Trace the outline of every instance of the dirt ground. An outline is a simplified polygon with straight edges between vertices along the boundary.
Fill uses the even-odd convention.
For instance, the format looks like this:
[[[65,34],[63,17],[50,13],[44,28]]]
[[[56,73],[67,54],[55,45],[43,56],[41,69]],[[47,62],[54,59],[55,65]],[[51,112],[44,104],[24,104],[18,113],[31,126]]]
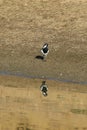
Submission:
[[[21,77],[21,78],[10,76],[0,76],[0,130],[87,130],[87,101],[86,103],[87,95],[87,42],[87,0],[24,0],[0,0],[0,74],[13,74],[27,77],[31,76],[36,77],[39,79],[30,79]],[[49,43],[49,54],[45,62],[40,59],[36,59],[35,56],[41,55],[40,50],[44,43]],[[45,78],[49,87],[49,94],[46,98],[41,95],[39,86],[43,80],[39,78]],[[59,79],[60,82],[48,80],[46,79]],[[78,84],[73,84],[69,82],[73,82],[80,83]],[[63,82],[68,80],[68,83]]]
[[[43,79],[33,79],[23,78],[11,76],[0,76],[0,130],[87,130],[87,86],[83,85],[74,84],[68,83],[64,83],[55,81],[51,81],[47,80],[46,83],[48,86],[48,96],[44,97],[40,91],[40,87],[42,83]]]
[[[87,1],[85,0],[55,0],[51,1],[47,0],[13,0],[0,0],[0,70],[3,71],[9,71],[15,73],[21,73],[26,75],[51,77],[55,78],[64,79],[82,82],[86,82],[87,80],[87,25]],[[42,46],[46,41],[49,45],[49,49],[50,51],[46,62],[42,62],[42,60],[39,60],[35,58],[37,55],[41,55],[40,50]]]

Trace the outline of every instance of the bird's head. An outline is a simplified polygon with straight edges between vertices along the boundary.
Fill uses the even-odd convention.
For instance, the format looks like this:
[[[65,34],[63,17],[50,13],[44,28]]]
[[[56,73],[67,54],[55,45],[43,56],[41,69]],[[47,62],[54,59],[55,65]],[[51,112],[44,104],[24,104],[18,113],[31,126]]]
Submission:
[[[48,44],[46,42],[43,46],[43,48],[48,47]]]

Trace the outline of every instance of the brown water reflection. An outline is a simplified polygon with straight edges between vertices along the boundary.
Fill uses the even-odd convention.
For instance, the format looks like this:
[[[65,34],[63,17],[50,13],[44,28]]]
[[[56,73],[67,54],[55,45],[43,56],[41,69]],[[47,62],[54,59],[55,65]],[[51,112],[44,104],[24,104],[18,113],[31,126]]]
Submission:
[[[0,87],[0,130],[74,130],[78,129],[79,130],[83,130],[87,128],[87,103],[86,98],[87,100],[86,86],[84,86],[73,84],[68,84],[57,82],[51,81],[47,81],[48,87],[48,96],[44,97],[40,91],[40,86],[42,82],[42,80],[32,79],[26,79],[15,77],[2,77],[4,78],[0,77],[1,84]],[[84,91],[81,92],[82,86]],[[17,87],[10,87],[12,86],[16,85],[15,86]],[[2,81],[4,80],[5,82]]]

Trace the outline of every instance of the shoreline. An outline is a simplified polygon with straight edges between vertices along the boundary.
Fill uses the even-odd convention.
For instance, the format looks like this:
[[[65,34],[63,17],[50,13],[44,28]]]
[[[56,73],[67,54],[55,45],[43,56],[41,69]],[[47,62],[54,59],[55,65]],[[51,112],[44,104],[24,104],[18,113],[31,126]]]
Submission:
[[[13,88],[15,87],[16,88],[20,86],[23,88],[28,88],[31,84],[31,86],[35,87],[35,84],[39,84],[36,86],[40,87],[43,81],[45,80],[47,85],[48,85],[49,90],[51,88],[53,88],[53,90],[56,86],[57,90],[61,90],[74,92],[87,93],[87,85],[78,84],[69,82],[63,82],[59,80],[51,80],[44,78],[38,78],[32,77],[34,78],[30,77],[32,78],[27,77],[12,75],[0,75],[0,85],[8,87],[13,87]]]
[[[2,75],[7,76],[14,76],[26,78],[31,79],[38,79],[49,80],[61,82],[66,83],[76,84],[83,85],[87,85],[87,82],[85,81],[78,81],[66,79],[58,78],[50,77],[40,76],[26,75],[28,74],[18,73],[16,71],[16,73],[8,71],[0,71],[0,76],[4,76]]]

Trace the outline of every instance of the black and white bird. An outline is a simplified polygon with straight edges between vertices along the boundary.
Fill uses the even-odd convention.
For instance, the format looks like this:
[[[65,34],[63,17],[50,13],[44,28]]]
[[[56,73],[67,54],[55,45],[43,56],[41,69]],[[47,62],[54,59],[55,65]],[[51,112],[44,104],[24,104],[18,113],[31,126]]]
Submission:
[[[48,45],[49,44],[45,43],[42,48],[41,51],[42,55],[43,53],[43,58],[45,58],[48,54],[49,52]]]
[[[48,92],[48,88],[46,84],[44,83],[47,81],[43,81],[41,86],[40,87],[41,91],[44,96],[47,96],[48,95],[47,90]]]

